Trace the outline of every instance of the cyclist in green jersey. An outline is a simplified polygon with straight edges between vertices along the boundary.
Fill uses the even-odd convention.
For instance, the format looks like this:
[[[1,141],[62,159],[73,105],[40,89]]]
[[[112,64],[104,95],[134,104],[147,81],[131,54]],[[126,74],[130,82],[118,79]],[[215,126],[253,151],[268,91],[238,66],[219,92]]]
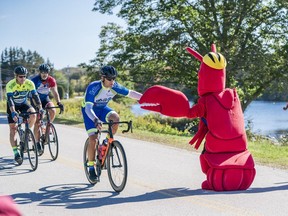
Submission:
[[[28,74],[28,72],[26,68],[22,66],[17,66],[14,71],[15,78],[9,81],[6,86],[7,102],[7,108],[8,120],[10,132],[10,143],[12,147],[15,161],[19,164],[21,161],[21,157],[17,149],[16,142],[16,136],[17,126],[16,124],[18,120],[18,112],[35,112],[35,109],[28,102],[29,94],[30,92],[37,105],[40,114],[44,114],[40,100],[34,84],[31,80],[26,79]],[[36,114],[31,114],[28,120],[30,128],[33,127],[36,120]]]

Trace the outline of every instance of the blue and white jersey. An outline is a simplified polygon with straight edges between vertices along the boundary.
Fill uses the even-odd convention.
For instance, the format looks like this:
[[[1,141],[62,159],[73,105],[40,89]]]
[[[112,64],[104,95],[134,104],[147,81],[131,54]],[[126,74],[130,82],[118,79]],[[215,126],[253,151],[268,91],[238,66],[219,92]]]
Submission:
[[[82,107],[85,107],[87,103],[92,104],[94,108],[101,108],[105,107],[108,103],[115,95],[120,94],[126,96],[129,94],[129,89],[121,85],[115,81],[113,87],[111,88],[105,88],[100,80],[99,81],[95,81],[89,84],[86,90],[84,98],[82,105]]]

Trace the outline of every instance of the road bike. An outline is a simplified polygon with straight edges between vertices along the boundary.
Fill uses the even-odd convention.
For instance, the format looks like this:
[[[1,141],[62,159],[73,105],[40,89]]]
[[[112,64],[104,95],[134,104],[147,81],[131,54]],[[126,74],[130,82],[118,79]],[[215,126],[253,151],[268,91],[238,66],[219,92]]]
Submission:
[[[120,141],[114,139],[112,132],[112,127],[115,123],[120,125],[127,124],[127,129],[122,131],[122,133],[126,133],[131,130],[132,133],[132,121],[128,121],[114,122],[111,121],[103,124],[108,126],[107,130],[104,129],[98,132],[98,141],[96,145],[95,152],[95,165],[94,163],[96,173],[99,179],[95,180],[90,179],[88,161],[88,151],[87,151],[89,143],[89,138],[85,141],[83,156],[84,168],[86,176],[89,182],[94,185],[100,181],[100,177],[103,170],[107,170],[109,181],[113,189],[117,192],[121,192],[125,187],[127,179],[127,161],[125,152],[123,147]],[[100,141],[101,133],[108,133],[110,137],[108,140],[107,147],[101,161],[99,158],[99,145]]]
[[[51,121],[49,111],[47,110],[54,108],[61,108],[58,106],[54,106],[56,107],[46,107],[45,109],[46,113],[45,111],[46,120],[43,118],[40,119],[40,125],[39,129],[40,133],[40,143],[42,147],[42,153],[38,152],[39,157],[40,156],[44,153],[45,145],[48,145],[49,150],[52,160],[53,161],[57,159],[59,151],[59,146],[58,137],[56,129],[54,125]],[[61,109],[59,114],[61,114],[62,113]]]
[[[17,125],[17,133],[16,144],[21,157],[21,159],[18,163],[20,166],[23,162],[24,158],[24,153],[28,153],[27,154],[32,170],[34,171],[37,169],[38,165],[38,156],[37,151],[35,138],[33,134],[31,129],[29,127],[28,119],[31,114],[37,114],[40,112],[23,112],[18,114],[20,118],[18,118]],[[23,129],[21,124],[25,124],[25,128]]]

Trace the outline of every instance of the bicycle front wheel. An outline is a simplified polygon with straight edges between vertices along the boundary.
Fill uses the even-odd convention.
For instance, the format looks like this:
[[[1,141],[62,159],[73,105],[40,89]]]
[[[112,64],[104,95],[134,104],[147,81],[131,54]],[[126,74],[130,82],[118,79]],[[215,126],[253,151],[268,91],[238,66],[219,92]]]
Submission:
[[[27,150],[28,157],[32,170],[35,171],[37,169],[38,165],[38,157],[36,143],[35,138],[31,130],[32,129],[26,129],[25,132],[25,143]]]
[[[125,152],[123,147],[119,141],[113,141],[111,144],[106,160],[107,164],[107,168],[108,176],[110,183],[113,189],[117,192],[121,192],[125,187],[127,179],[127,161]]]
[[[87,138],[87,139],[84,146],[83,157],[83,161],[85,174],[87,178],[88,181],[93,185],[94,185],[98,182],[97,181],[90,178],[89,170],[88,161],[88,150],[89,142],[89,138]]]
[[[59,150],[58,138],[57,133],[55,127],[51,122],[49,126],[47,126],[48,129],[46,133],[48,133],[49,134],[45,137],[49,137],[48,138],[49,151],[53,161],[57,159]]]

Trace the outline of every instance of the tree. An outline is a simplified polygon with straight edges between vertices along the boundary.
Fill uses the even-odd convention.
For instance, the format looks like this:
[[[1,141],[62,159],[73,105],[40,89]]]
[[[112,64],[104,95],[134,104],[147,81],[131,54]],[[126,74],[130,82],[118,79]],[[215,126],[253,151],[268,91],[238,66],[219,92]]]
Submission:
[[[14,75],[13,72],[15,67],[21,65],[25,67],[26,67],[29,72],[29,76],[34,75],[40,64],[44,63],[44,58],[39,54],[35,51],[33,52],[29,49],[26,53],[22,48],[14,47],[10,47],[9,49],[5,48],[3,52],[2,50],[1,56],[1,60],[2,78],[3,82],[6,83],[11,79],[15,76]]]
[[[127,30],[112,23],[103,27],[100,35],[101,45],[93,64],[97,66],[104,62],[108,62],[120,69],[126,79],[139,83],[151,85],[157,83],[161,84],[187,87],[195,93],[197,86],[197,71],[199,67],[199,62],[185,52],[184,48],[189,45],[203,55],[210,51],[210,47],[213,42],[217,45],[218,51],[226,57],[228,63],[227,68],[227,87],[237,87],[242,103],[243,111],[254,100],[264,92],[272,83],[284,79],[287,74],[287,44],[288,17],[287,13],[288,3],[283,0],[269,0],[265,1],[253,0],[249,1],[243,0],[234,1],[222,0],[201,0],[197,1],[191,0],[132,0],[112,0],[106,1],[100,0],[95,2],[93,10],[110,15],[116,7],[120,8],[117,15],[127,21]]]

